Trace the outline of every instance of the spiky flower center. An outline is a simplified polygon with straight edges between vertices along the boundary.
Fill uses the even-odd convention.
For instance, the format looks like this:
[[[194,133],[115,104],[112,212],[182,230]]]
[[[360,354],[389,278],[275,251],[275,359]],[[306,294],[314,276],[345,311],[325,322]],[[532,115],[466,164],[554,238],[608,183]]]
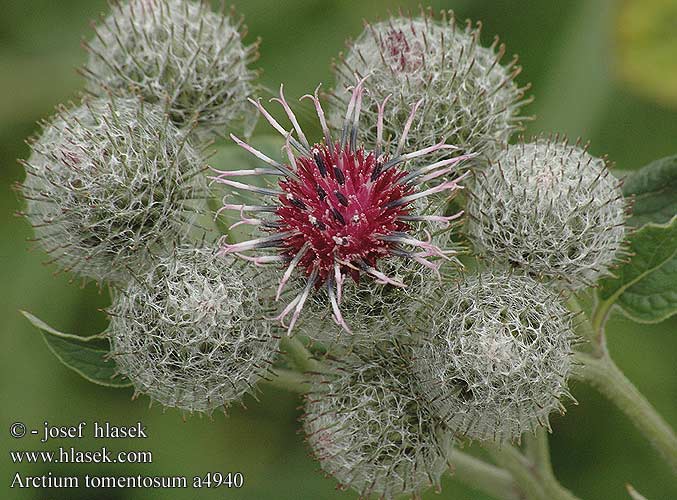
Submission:
[[[276,212],[281,221],[277,232],[292,234],[283,241],[283,253],[290,258],[305,252],[298,264],[309,276],[314,269],[318,269],[317,286],[323,284],[334,270],[335,262],[339,262],[341,272],[351,275],[358,282],[360,268],[365,264],[375,268],[377,260],[390,255],[393,243],[379,237],[409,231],[410,225],[398,218],[408,214],[407,201],[402,201],[403,197],[413,192],[413,187],[400,181],[407,173],[395,167],[381,173],[383,166],[387,159],[361,149],[354,152],[337,144],[330,148],[323,144],[315,144],[311,149],[312,158],[304,155],[296,159],[296,173],[299,179],[285,178],[278,183],[285,193],[279,197],[281,205]]]
[[[433,223],[448,227],[449,222],[461,214],[446,216],[423,213],[409,213],[413,202],[440,193],[453,193],[459,188],[456,180],[444,180],[468,155],[452,157],[412,170],[403,169],[406,162],[445,149],[456,149],[442,142],[405,154],[403,149],[416,112],[423,100],[414,103],[392,157],[384,151],[383,112],[387,99],[378,105],[379,113],[376,142],[372,152],[356,146],[364,86],[363,79],[357,81],[347,110],[340,141],[333,140],[317,94],[303,96],[313,101],[323,132],[324,140],[311,146],[284,96],[281,86],[279,100],[294,127],[296,138],[277,122],[258,101],[251,101],[271,125],[285,137],[288,162],[284,164],[269,157],[231,134],[232,140],[269,166],[249,170],[217,171],[216,181],[234,188],[243,193],[254,193],[268,199],[268,204],[256,205],[225,203],[223,209],[240,211],[242,219],[236,224],[253,224],[269,235],[237,243],[223,243],[221,253],[234,253],[257,264],[282,263],[287,266],[277,290],[277,299],[294,272],[304,275],[306,283],[303,289],[285,308],[278,317],[284,324],[284,318],[291,314],[288,331],[292,330],[307,299],[313,290],[325,285],[335,321],[349,331],[340,311],[343,281],[348,275],[357,282],[362,274],[367,274],[379,283],[405,287],[406,283],[389,277],[376,266],[377,261],[385,257],[396,256],[412,260],[436,271],[440,265],[427,259],[436,258],[449,259],[454,250],[445,250],[435,245],[429,232],[423,231],[426,240],[419,239],[410,224]],[[266,175],[278,175],[278,190],[231,180],[230,177]],[[242,255],[253,250],[274,253],[255,256]],[[260,218],[247,217],[244,212],[261,214]],[[424,189],[432,180],[435,184]]]

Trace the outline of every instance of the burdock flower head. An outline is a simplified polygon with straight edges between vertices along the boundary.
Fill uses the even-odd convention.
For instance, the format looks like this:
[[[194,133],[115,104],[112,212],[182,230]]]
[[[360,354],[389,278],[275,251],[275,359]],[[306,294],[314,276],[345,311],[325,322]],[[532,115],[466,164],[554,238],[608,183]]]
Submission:
[[[24,164],[27,176],[20,188],[26,203],[25,215],[35,229],[36,239],[62,269],[99,282],[108,281],[123,283],[131,279],[130,270],[137,272],[152,263],[157,253],[187,236],[206,189],[203,177],[204,159],[200,149],[193,147],[186,134],[175,127],[160,108],[131,98],[90,99],[72,108],[60,108],[57,115],[44,124],[40,137],[31,142],[31,156]]]
[[[492,258],[506,260],[513,266],[528,269],[531,273],[555,280],[564,287],[576,289],[591,285],[605,274],[623,252],[624,228],[627,204],[623,197],[620,181],[611,175],[605,160],[588,154],[586,146],[542,138],[532,142],[508,146],[499,161],[478,173],[468,203],[468,232],[479,252]]]
[[[341,56],[335,67],[336,88],[328,117],[329,123],[339,123],[342,118],[342,109],[351,94],[344,89],[351,83],[354,74],[361,76],[370,75],[370,91],[378,101],[391,94],[390,106],[386,111],[385,136],[395,136],[404,125],[407,114],[406,107],[412,94],[425,97],[408,136],[406,145],[428,144],[444,140],[464,150],[478,153],[491,158],[521,125],[520,108],[529,101],[523,98],[527,87],[521,88],[514,81],[521,70],[515,58],[503,65],[506,48],[495,38],[491,46],[485,47],[480,44],[480,24],[459,26],[453,14],[443,11],[441,19],[435,19],[430,12],[423,11],[418,18],[402,15],[372,24],[367,23],[363,32],[349,47],[345,56]],[[376,106],[367,106],[364,113],[365,141],[372,144],[375,139],[379,112]]]
[[[571,371],[574,339],[572,316],[554,291],[528,276],[497,270],[490,270],[477,274],[466,275],[456,282],[446,282],[439,287],[432,307],[426,306],[419,319],[424,339],[414,349],[414,371],[440,416],[451,430],[470,439],[502,441],[518,440],[523,432],[534,431],[539,426],[548,426],[549,414],[555,410],[564,411],[562,400],[570,397],[567,388],[567,380]]]
[[[439,487],[441,474],[449,468],[448,458],[453,441],[452,435],[420,392],[420,388],[412,372],[411,346],[395,341],[375,343],[368,348],[357,349],[339,359],[329,359],[326,372],[312,374],[310,391],[306,398],[305,413],[302,419],[304,431],[313,454],[325,472],[332,475],[339,483],[341,488],[352,488],[363,498],[389,499],[410,494],[414,499],[431,486]]]
[[[125,2],[113,2],[111,14],[102,20],[96,28],[96,35],[85,46],[90,55],[83,70],[89,92],[99,95],[109,92],[125,96],[132,87],[147,101],[164,105],[172,120],[179,127],[190,125],[195,121],[200,133],[219,130],[241,117],[246,107],[246,98],[252,94],[257,73],[248,67],[257,57],[257,44],[246,46],[242,41],[245,35],[241,20],[234,19],[233,13],[211,11],[208,2],[187,0],[129,0]]]
[[[233,258],[218,257],[210,250],[179,246],[170,254],[159,258],[148,272],[134,280],[116,296],[109,312],[112,318],[107,332],[111,343],[111,354],[120,373],[130,379],[137,393],[146,394],[165,407],[174,407],[187,411],[210,412],[217,407],[229,405],[251,391],[256,383],[265,375],[277,353],[279,337],[275,335],[274,326],[263,318],[269,313],[270,295],[265,289],[266,276]]]
[[[457,179],[443,181],[430,186],[425,184],[443,176],[449,176],[464,156],[449,158],[409,171],[404,169],[405,162],[444,149],[457,149],[441,143],[404,153],[408,132],[420,102],[413,105],[394,152],[390,154],[383,141],[383,121],[385,101],[379,104],[378,138],[372,151],[357,145],[359,120],[365,88],[363,79],[356,82],[348,105],[340,140],[333,139],[317,94],[303,96],[314,103],[324,134],[324,139],[311,145],[302,130],[281,89],[279,101],[294,126],[296,137],[285,130],[257,101],[252,101],[274,128],[286,138],[287,165],[276,161],[231,135],[235,142],[272,168],[219,172],[215,179],[244,193],[255,193],[266,198],[265,202],[255,205],[226,203],[222,209],[240,210],[244,222],[257,225],[264,234],[260,237],[240,243],[222,245],[222,253],[235,253],[257,263],[279,263],[287,266],[278,288],[277,298],[294,273],[305,278],[305,284],[277,318],[283,322],[291,314],[288,331],[292,330],[309,295],[315,289],[325,288],[336,322],[348,330],[339,308],[344,280],[347,276],[358,282],[366,275],[380,283],[403,287],[407,284],[392,278],[377,268],[380,261],[396,257],[407,258],[426,266],[437,266],[429,258],[450,259],[451,250],[440,248],[432,242],[429,234],[417,234],[412,229],[420,223],[447,223],[458,215],[448,217],[415,210],[416,201],[441,193],[454,193],[458,188]],[[232,180],[232,176],[253,176],[267,174],[279,176],[276,188],[264,188]],[[250,258],[243,252],[262,251],[266,254]],[[251,218],[244,213],[260,214],[260,218]]]

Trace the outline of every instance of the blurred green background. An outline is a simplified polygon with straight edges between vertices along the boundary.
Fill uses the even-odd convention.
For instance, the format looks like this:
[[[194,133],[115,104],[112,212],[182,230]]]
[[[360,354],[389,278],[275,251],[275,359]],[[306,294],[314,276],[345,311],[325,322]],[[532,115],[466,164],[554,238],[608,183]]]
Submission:
[[[138,499],[241,498],[245,499],[354,498],[352,492],[335,492],[333,480],[324,478],[308,455],[297,425],[299,398],[265,386],[258,402],[250,397],[224,417],[182,419],[180,413],[149,406],[146,398],[130,401],[131,390],[115,390],[92,385],[58,363],[33,327],[17,311],[29,310],[62,331],[93,335],[106,327],[105,315],[97,310],[107,305],[107,295],[93,286],[79,287],[41,263],[46,256],[37,249],[28,252],[29,225],[13,215],[20,205],[10,186],[24,176],[15,159],[27,157],[24,139],[35,131],[35,121],[50,114],[56,104],[75,97],[82,84],[74,68],[85,60],[79,39],[92,35],[87,22],[106,10],[105,0],[0,0],[0,156],[1,160],[0,321],[2,332],[0,431],[3,448],[0,497],[14,499]],[[621,169],[634,169],[655,158],[677,153],[677,68],[677,6],[674,0],[620,2],[592,0],[519,1],[460,0],[444,2],[429,2],[434,9],[453,8],[460,17],[483,21],[486,43],[497,33],[508,44],[508,54],[519,53],[524,70],[518,82],[532,82],[536,100],[526,111],[537,116],[527,132],[554,131],[591,140],[594,155],[608,153]],[[553,462],[561,482],[582,498],[627,498],[623,484],[630,483],[650,499],[677,498],[677,481],[663,462],[617,410],[589,388],[574,383],[573,392],[580,405],[569,405],[567,416],[553,418]],[[263,83],[273,89],[284,81],[289,97],[298,97],[322,82],[331,85],[330,60],[342,50],[345,37],[359,35],[363,19],[374,19],[400,7],[417,9],[418,0],[354,2],[331,0],[235,1],[250,29],[250,40],[262,36],[260,67],[264,70]],[[9,459],[9,449],[41,449],[35,438],[11,439],[8,429],[17,420],[38,429],[44,420],[61,425],[107,420],[119,425],[143,421],[151,437],[144,441],[110,442],[56,440],[49,445],[94,449],[106,443],[111,449],[150,449],[155,456],[152,465],[77,466],[13,465]],[[655,326],[635,325],[616,315],[609,325],[610,348],[619,365],[672,425],[677,425],[677,317]],[[239,471],[245,475],[245,487],[239,490],[197,491],[153,490],[45,491],[8,489],[14,473],[41,475],[51,470],[54,474],[183,475]],[[441,495],[430,498],[485,498],[447,477]]]

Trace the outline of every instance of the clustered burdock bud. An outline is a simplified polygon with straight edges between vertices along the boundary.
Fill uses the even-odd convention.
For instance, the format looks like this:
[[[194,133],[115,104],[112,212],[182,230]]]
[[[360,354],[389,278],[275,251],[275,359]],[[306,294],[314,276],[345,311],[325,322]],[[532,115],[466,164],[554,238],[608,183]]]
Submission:
[[[312,375],[312,389],[306,398],[305,413],[302,420],[309,445],[324,471],[330,474],[344,487],[350,487],[365,497],[373,495],[388,499],[403,494],[416,495],[432,485],[439,486],[440,476],[449,466],[447,460],[452,438],[418,392],[412,373],[410,347],[395,340],[377,344],[367,349],[356,349],[351,353],[328,362],[328,371]]]
[[[222,252],[239,254],[253,250],[274,253],[255,257],[243,256],[256,264],[281,263],[287,266],[278,289],[278,297],[294,272],[305,278],[305,285],[278,317],[282,321],[291,314],[288,331],[291,332],[311,292],[324,287],[336,323],[349,331],[340,309],[343,283],[347,276],[357,283],[361,279],[374,279],[379,283],[403,287],[407,285],[388,276],[378,269],[379,262],[394,257],[412,260],[424,266],[436,267],[429,257],[449,259],[454,250],[440,248],[433,243],[431,235],[414,234],[411,230],[420,223],[445,224],[458,217],[416,212],[416,202],[444,192],[449,197],[459,189],[458,178],[436,182],[440,177],[450,176],[467,156],[448,158],[408,171],[403,167],[406,162],[451,147],[441,143],[427,146],[408,153],[404,152],[408,129],[414,118],[417,106],[413,106],[394,152],[385,151],[382,141],[384,103],[379,104],[377,139],[373,150],[357,145],[358,131],[364,88],[364,79],[357,81],[346,109],[340,140],[333,139],[317,94],[303,96],[313,101],[324,135],[324,140],[310,145],[281,89],[279,99],[296,132],[296,139],[282,127],[259,102],[251,101],[275,129],[286,138],[287,165],[272,159],[230,134],[234,141],[270,167],[249,170],[219,171],[214,180],[237,190],[246,203],[225,203],[223,209],[241,211],[242,222],[256,226],[265,236],[238,243],[223,243]],[[279,177],[276,188],[267,188],[232,180],[231,177],[266,175]],[[253,195],[266,201],[246,202]],[[258,218],[247,217],[244,212],[258,214]]]
[[[500,63],[506,49],[496,38],[490,47],[480,46],[480,25],[473,27],[469,21],[464,27],[458,26],[453,14],[442,11],[442,19],[437,20],[429,12],[422,12],[420,17],[414,19],[398,17],[374,24],[367,24],[362,34],[349,47],[348,53],[336,63],[336,88],[333,94],[335,105],[329,114],[329,123],[340,124],[342,110],[350,99],[350,93],[344,89],[352,82],[354,74],[364,77],[369,76],[370,88],[375,103],[390,97],[385,116],[387,124],[384,133],[389,137],[396,137],[404,129],[412,96],[421,96],[420,107],[416,118],[411,124],[406,147],[412,149],[444,140],[465,152],[481,153],[490,157],[508,141],[512,133],[521,127],[520,107],[526,102],[523,98],[526,88],[519,88],[513,80],[522,69],[516,65],[516,58],[506,65]],[[376,139],[378,110],[375,104],[364,110],[368,142],[373,143]]]
[[[243,45],[242,19],[234,22],[230,13],[213,13],[207,2],[188,0],[129,0],[112,6],[112,13],[101,21],[92,40],[86,46],[90,56],[82,72],[88,81],[87,89],[97,95],[109,91],[123,95],[135,90],[147,101],[165,106],[175,124],[182,127],[197,123],[199,133],[217,131],[244,116],[247,97],[254,91],[255,72],[247,66],[257,58],[257,43],[250,46]]]
[[[491,270],[464,276],[460,281],[447,283],[439,290],[420,320],[424,339],[414,348],[415,372],[430,400],[450,429],[458,435],[477,440],[518,440],[523,432],[534,431],[539,426],[549,426],[548,417],[553,410],[565,411],[560,399],[570,396],[567,390],[567,380],[572,362],[574,334],[571,315],[555,292],[530,277],[499,270]]]
[[[206,184],[201,174],[205,168],[203,156],[167,118],[160,109],[133,99],[91,99],[72,109],[62,108],[50,122],[44,123],[41,136],[31,144],[32,153],[24,165],[27,177],[20,189],[26,201],[25,215],[35,228],[36,238],[62,269],[99,281],[125,282],[129,277],[129,269],[139,271],[145,267],[151,255],[168,243],[176,241],[186,234],[195,215],[196,205],[194,201],[205,195]]]
[[[252,389],[255,383],[268,371],[277,352],[279,339],[274,333],[274,326],[264,318],[270,311],[270,297],[266,289],[266,279],[259,271],[243,265],[232,257],[218,257],[211,250],[177,247],[173,253],[159,259],[149,272],[130,282],[127,288],[117,294],[110,310],[111,322],[107,332],[111,342],[111,356],[115,361],[119,372],[130,379],[138,393],[146,394],[164,406],[190,411],[208,411],[233,402]]]
[[[495,163],[478,172],[467,203],[468,221],[468,233],[480,253],[526,269],[531,273],[559,281],[562,285],[574,289],[592,285],[600,276],[605,274],[619,254],[623,245],[626,204],[620,186],[620,181],[611,175],[604,160],[594,157],[577,144],[572,145],[565,142],[539,139],[531,143],[522,143],[509,146]]]

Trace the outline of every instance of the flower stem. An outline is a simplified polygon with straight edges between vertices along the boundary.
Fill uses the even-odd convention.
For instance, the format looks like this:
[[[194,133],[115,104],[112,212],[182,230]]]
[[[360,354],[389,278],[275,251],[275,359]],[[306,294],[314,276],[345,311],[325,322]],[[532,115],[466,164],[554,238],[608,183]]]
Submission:
[[[574,376],[594,387],[613,402],[633,423],[636,427],[645,437],[661,454],[675,471],[677,471],[677,437],[672,429],[656,411],[642,394],[625,376],[608,355],[599,358],[583,353],[576,353],[576,359],[579,363],[574,372]]]
[[[503,500],[521,500],[525,498],[518,485],[513,479],[510,473],[503,469],[490,464],[482,460],[457,450],[454,450],[449,458],[452,465],[452,477],[462,483],[478,491],[480,491],[492,497]]]
[[[498,447],[489,448],[490,453],[499,464],[510,472],[517,483],[529,500],[576,500],[577,498],[559,483],[553,474],[550,466],[549,453],[546,440],[545,444],[539,443],[538,455],[541,459],[542,452],[547,455],[547,464],[531,462],[517,449],[510,445],[502,445]]]
[[[635,426],[677,473],[677,438],[672,428],[656,411],[648,401],[621,371],[611,358],[606,347],[605,326],[615,299],[608,299],[597,304],[590,320],[583,316],[577,330],[580,335],[589,339],[592,344],[592,355],[580,352],[576,353],[577,366],[574,371],[574,377],[589,384],[605,396],[623,412],[632,421]],[[581,309],[574,300],[569,300],[569,308],[578,313]]]
[[[593,312],[590,321],[590,327],[594,334],[593,341],[596,347],[598,347],[597,354],[603,353],[606,351],[605,338],[605,325],[612,307],[616,299],[615,296],[614,298],[605,300],[598,303]]]
[[[526,439],[526,448],[529,459],[537,474],[540,478],[547,496],[551,498],[573,499],[577,498],[559,483],[555,475],[552,467],[550,451],[548,439],[548,433],[545,428],[541,427],[536,430],[535,435],[528,435]]]
[[[499,445],[495,447],[487,447],[487,449],[497,463],[510,473],[528,500],[545,500],[546,498],[543,487],[535,476],[524,456],[511,445]]]
[[[537,429],[534,435],[529,434],[525,435],[526,454],[528,458],[538,469],[541,476],[545,476],[554,477],[554,472],[552,468],[548,438],[546,429],[542,427]]]

